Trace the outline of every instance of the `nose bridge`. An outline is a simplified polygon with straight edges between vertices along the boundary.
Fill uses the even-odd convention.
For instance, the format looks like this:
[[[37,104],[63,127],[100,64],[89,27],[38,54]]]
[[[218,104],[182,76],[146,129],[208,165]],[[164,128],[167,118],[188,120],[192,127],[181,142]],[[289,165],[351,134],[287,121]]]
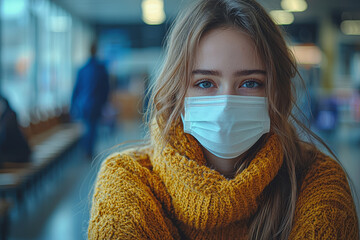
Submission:
[[[221,96],[222,95],[237,95],[236,88],[235,88],[233,83],[232,83],[231,79],[226,79],[226,80],[224,79],[222,86]]]

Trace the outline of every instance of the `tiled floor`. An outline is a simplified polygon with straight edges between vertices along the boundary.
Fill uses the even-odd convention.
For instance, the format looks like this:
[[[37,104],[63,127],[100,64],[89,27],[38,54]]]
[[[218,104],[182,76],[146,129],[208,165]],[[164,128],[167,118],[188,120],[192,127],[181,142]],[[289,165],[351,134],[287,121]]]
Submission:
[[[37,196],[27,199],[27,213],[19,212],[17,218],[12,227],[10,233],[10,240],[31,239],[48,240],[65,239],[69,240],[86,239],[87,226],[87,222],[89,218],[89,206],[91,197],[89,193],[93,184],[99,166],[99,162],[110,152],[117,151],[109,148],[117,144],[127,140],[131,140],[140,139],[143,134],[143,129],[136,124],[125,124],[113,131],[102,127],[100,135],[101,139],[97,147],[98,151],[108,149],[100,155],[98,159],[91,163],[82,158],[78,147],[73,150],[69,163],[55,173],[55,180],[49,180],[43,187],[41,191],[41,197]],[[332,136],[328,135],[326,141],[335,151],[343,165],[349,174],[359,195],[360,195],[360,127],[357,131],[344,127]]]

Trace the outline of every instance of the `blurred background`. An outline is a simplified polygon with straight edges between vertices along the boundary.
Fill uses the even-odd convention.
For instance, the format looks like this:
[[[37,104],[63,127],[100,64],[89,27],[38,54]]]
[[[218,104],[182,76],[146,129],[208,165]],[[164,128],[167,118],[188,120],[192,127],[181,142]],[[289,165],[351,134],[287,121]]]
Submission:
[[[125,141],[140,139],[144,136],[145,129],[142,125],[142,114],[145,110],[147,89],[161,61],[165,35],[180,9],[189,4],[189,0],[0,0],[0,143],[6,147],[0,147],[0,154],[13,148],[15,152],[0,159],[0,239],[86,239],[87,222],[89,218],[90,192],[100,163],[109,152],[115,151],[112,147]],[[262,4],[284,31],[299,66],[299,71],[307,87],[298,85],[298,105],[309,120],[307,124],[332,148],[352,180],[354,189],[360,194],[360,0],[261,0]],[[105,67],[106,75],[102,81],[108,83],[107,102],[102,105],[100,114],[96,119],[96,139],[91,157],[85,154],[82,139],[88,130],[83,120],[72,115],[71,105],[74,100],[74,89],[79,78],[79,70],[91,62],[90,49],[93,41],[97,42],[97,63]],[[5,141],[5,136],[13,136]]]

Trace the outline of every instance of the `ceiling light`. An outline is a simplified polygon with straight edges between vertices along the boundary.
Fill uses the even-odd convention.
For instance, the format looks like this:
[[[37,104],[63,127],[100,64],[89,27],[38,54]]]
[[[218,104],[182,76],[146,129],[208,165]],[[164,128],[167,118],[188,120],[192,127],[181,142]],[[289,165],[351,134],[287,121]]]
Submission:
[[[161,0],[143,0],[142,5],[142,18],[145,23],[151,25],[158,25],[164,22],[166,18],[164,10],[164,2]]]
[[[340,28],[343,33],[347,35],[360,35],[360,20],[346,20],[341,23]]]
[[[0,1],[0,14],[2,18],[7,19],[16,18],[21,16],[24,14],[25,14],[28,2],[27,0],[20,0],[16,1],[12,0],[4,0]]]
[[[306,10],[308,6],[305,0],[282,0],[281,3],[281,7],[285,10],[292,12],[302,12]]]
[[[276,24],[281,25],[288,25],[292,23],[293,23],[294,19],[294,15],[290,12],[282,10],[272,10],[271,12],[270,10],[270,15]]]
[[[50,20],[50,28],[52,32],[67,32],[69,29],[71,24],[71,20],[68,17],[64,16],[52,16]]]

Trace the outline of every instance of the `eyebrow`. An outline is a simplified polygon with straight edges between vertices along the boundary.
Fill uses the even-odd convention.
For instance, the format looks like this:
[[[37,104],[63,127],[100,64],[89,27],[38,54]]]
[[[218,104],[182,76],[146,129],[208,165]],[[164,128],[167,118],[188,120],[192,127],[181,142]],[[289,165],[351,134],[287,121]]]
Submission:
[[[244,70],[238,71],[233,74],[235,76],[246,76],[256,74],[266,75],[266,71],[265,70],[255,69],[251,69],[249,70]],[[221,76],[221,72],[213,70],[209,70],[197,69],[195,70],[193,70],[192,73],[194,75],[198,74],[201,75],[206,75]]]

